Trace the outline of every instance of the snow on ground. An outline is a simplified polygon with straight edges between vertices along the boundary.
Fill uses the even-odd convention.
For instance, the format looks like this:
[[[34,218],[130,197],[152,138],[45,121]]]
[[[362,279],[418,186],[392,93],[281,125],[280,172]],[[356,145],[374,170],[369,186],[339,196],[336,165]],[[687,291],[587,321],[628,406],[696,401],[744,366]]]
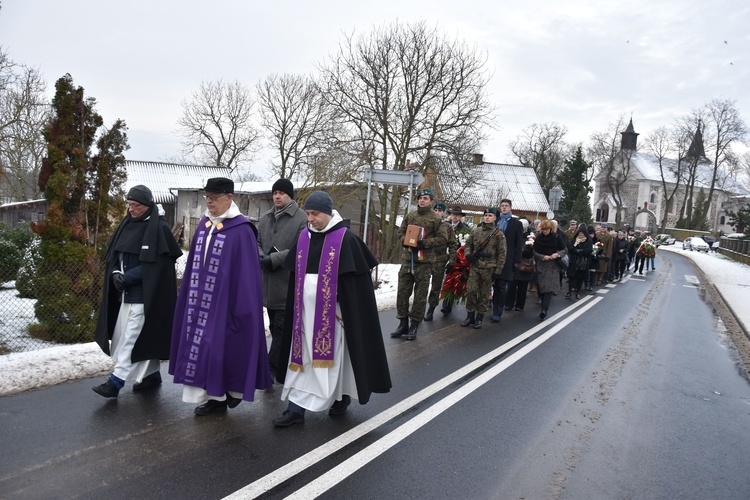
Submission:
[[[113,366],[110,358],[103,353],[96,343],[91,343],[72,345],[59,345],[26,352],[18,352],[0,356],[0,396],[46,387],[60,383],[109,374]],[[398,265],[382,264],[377,269],[377,275],[373,278],[380,283],[375,291],[379,310],[395,309]],[[19,335],[29,336],[24,333],[26,323],[35,321],[32,300],[15,298],[16,290],[0,291],[0,299],[4,304],[6,300],[29,301],[23,303],[24,310],[30,314],[30,320],[18,327]],[[267,326],[267,315],[263,315]]]
[[[0,356],[0,396],[53,385],[58,383],[111,373],[112,365],[110,358],[102,353],[95,343],[67,346],[57,346],[34,351],[16,353]],[[658,253],[664,251],[679,253],[692,259],[719,291],[746,331],[750,330],[750,309],[747,304],[750,293],[750,266],[736,262],[718,253],[706,253],[682,250],[681,241],[674,245],[658,247],[657,256],[657,273],[658,269]],[[379,310],[395,309],[397,283],[397,276],[399,265],[383,264],[378,267],[374,279],[379,283],[375,291]]]

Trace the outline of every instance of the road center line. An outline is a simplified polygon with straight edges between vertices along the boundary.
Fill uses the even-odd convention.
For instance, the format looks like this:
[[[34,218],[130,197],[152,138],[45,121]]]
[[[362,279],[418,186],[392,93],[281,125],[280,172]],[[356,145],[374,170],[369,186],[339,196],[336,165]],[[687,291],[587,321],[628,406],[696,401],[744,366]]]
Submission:
[[[603,299],[599,297],[569,316],[552,328],[493,367],[484,372],[418,415],[403,424],[396,429],[322,475],[286,498],[304,500],[317,497],[325,492],[412,434],[501,373],[558,333],[564,328]]]
[[[587,310],[601,299],[588,296],[571,305],[548,319],[490,352],[405,399],[337,437],[235,492],[225,498],[234,500],[256,498],[341,449],[368,433],[400,415],[421,402],[480,368],[549,326],[559,319],[564,318],[561,323],[564,327],[572,320],[570,314],[581,315],[573,312],[579,308]],[[590,300],[591,304],[585,307]]]

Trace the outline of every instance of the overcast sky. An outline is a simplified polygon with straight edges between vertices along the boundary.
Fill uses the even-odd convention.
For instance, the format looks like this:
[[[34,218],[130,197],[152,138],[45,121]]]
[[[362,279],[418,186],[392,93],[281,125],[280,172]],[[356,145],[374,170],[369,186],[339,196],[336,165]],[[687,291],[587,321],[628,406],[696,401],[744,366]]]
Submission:
[[[364,32],[394,21],[423,21],[440,27],[448,34],[486,52],[492,76],[489,89],[497,110],[497,129],[483,150],[486,161],[511,161],[507,144],[532,123],[556,122],[567,127],[569,142],[586,141],[592,132],[604,130],[622,114],[632,117],[640,137],[716,97],[735,100],[742,117],[750,123],[750,5],[746,0],[632,0],[625,2],[548,0],[501,1],[394,1],[362,2],[340,1],[290,2],[159,0],[115,2],[96,0],[2,0],[0,15],[0,42],[14,61],[39,68],[45,76],[51,97],[55,80],[67,73],[98,102],[97,109],[108,125],[120,117],[128,123],[131,149],[127,159],[157,161],[176,156],[180,147],[176,129],[183,99],[189,98],[203,80],[236,79],[252,87],[271,73],[311,73],[336,50],[345,33]],[[267,176],[262,158],[255,173]]]

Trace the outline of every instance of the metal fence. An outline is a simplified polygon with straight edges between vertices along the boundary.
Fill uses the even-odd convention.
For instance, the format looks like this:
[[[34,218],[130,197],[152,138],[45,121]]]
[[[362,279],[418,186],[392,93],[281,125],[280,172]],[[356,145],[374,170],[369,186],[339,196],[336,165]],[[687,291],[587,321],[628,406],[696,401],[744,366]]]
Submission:
[[[90,269],[83,265],[64,265],[39,273],[25,262],[18,272],[15,280],[0,282],[0,354],[35,350],[65,344],[90,342],[94,340],[94,330],[102,289],[101,269]],[[184,256],[176,264],[179,282],[185,263]]]

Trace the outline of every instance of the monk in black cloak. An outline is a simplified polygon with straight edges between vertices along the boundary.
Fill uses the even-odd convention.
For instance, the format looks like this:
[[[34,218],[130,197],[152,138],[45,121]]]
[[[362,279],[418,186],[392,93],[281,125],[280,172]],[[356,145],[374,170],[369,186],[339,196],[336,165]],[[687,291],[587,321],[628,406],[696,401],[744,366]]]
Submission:
[[[177,294],[175,263],[182,253],[166,222],[160,217],[149,188],[139,184],[128,191],[127,198],[128,212],[109,241],[105,258],[106,266],[102,298],[95,334],[96,341],[106,355],[111,355],[115,364],[113,372],[106,382],[93,388],[100,396],[115,398],[128,379],[134,381],[133,390],[144,390],[161,384],[160,360],[169,358],[173,316]]]

